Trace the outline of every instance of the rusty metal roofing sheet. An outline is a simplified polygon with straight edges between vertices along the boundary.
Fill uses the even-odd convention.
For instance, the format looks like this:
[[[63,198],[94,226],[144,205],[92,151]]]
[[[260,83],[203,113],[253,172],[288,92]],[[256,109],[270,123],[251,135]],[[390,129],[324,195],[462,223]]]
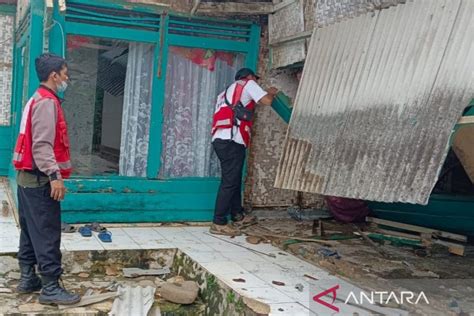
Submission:
[[[417,0],[405,4],[357,17],[317,29],[313,34],[275,182],[275,187],[345,197],[388,202],[395,201],[426,204],[446,155],[451,130],[474,94],[474,1],[448,0]]]

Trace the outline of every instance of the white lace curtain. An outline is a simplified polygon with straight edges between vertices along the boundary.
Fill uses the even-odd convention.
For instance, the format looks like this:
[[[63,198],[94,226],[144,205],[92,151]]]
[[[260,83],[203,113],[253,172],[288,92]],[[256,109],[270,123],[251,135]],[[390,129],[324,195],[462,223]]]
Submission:
[[[122,176],[134,176],[145,177],[147,168],[148,150],[150,127],[152,84],[153,78],[153,63],[154,49],[153,45],[138,43],[130,43],[129,48],[124,94],[120,152],[119,173]]]
[[[198,64],[196,61],[179,54],[170,53],[168,58],[167,77],[165,99],[160,177],[166,178],[185,177],[216,177],[220,176],[219,164],[211,145],[211,124],[217,95],[228,85],[233,82],[234,74],[243,64],[244,59],[243,55],[235,55],[232,62],[216,59],[213,70]]]

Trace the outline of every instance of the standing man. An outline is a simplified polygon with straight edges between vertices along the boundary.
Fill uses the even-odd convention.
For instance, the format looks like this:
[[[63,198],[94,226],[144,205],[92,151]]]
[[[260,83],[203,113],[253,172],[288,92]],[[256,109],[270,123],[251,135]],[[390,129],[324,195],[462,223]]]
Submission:
[[[235,82],[218,96],[212,127],[212,141],[213,147],[220,161],[222,173],[220,185],[216,201],[213,223],[209,231],[214,234],[233,236],[240,235],[240,229],[228,223],[228,216],[238,226],[247,225],[256,221],[256,217],[245,215],[242,205],[241,190],[242,175],[246,151],[250,141],[253,113],[256,103],[270,106],[278,90],[272,87],[265,91],[255,81],[260,78],[249,68],[242,68],[235,75]]]
[[[35,68],[40,82],[40,86],[24,108],[21,123],[20,130],[15,149],[13,161],[17,174],[19,213],[21,231],[18,257],[21,274],[21,278],[17,289],[18,293],[29,293],[41,290],[38,303],[68,305],[80,302],[80,296],[76,294],[71,294],[59,285],[58,281],[62,273],[60,245],[61,237],[61,216],[60,201],[64,199],[66,191],[63,179],[70,177],[72,169],[70,160],[69,145],[66,122],[61,105],[61,99],[57,96],[58,92],[63,92],[67,89],[68,73],[66,61],[61,57],[50,54],[44,54],[35,59]],[[41,280],[37,277],[34,265],[38,265]]]

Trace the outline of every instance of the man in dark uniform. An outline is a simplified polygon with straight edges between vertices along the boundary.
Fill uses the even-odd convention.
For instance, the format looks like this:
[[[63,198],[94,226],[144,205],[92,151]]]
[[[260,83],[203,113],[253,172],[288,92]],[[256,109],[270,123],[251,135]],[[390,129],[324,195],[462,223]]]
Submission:
[[[45,304],[74,304],[80,301],[80,295],[70,293],[60,286],[58,281],[62,273],[60,245],[61,239],[61,216],[60,201],[64,199],[66,191],[63,179],[69,177],[72,170],[70,160],[66,121],[61,106],[61,99],[57,96],[57,92],[63,92],[67,88],[68,72],[66,61],[61,57],[50,54],[43,54],[35,60],[36,71],[40,82],[40,86],[24,108],[18,139],[15,149],[13,162],[18,172],[17,176],[19,213],[21,232],[18,256],[21,274],[20,282],[17,289],[18,293],[29,293],[41,290],[38,303]],[[36,274],[36,264],[41,275],[41,281]]]

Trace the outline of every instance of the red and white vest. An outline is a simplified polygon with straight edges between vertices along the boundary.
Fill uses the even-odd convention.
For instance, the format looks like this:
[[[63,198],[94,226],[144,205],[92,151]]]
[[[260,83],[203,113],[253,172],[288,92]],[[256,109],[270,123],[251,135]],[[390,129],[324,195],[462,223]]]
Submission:
[[[19,134],[14,152],[13,161],[16,170],[33,170],[32,139],[32,125],[31,121],[32,117],[32,109],[40,100],[48,98],[53,100],[56,107],[57,114],[56,131],[56,135],[53,148],[56,161],[60,170],[62,178],[69,178],[72,171],[72,167],[70,159],[69,140],[67,130],[67,126],[62,108],[58,97],[48,89],[40,87],[27,103],[23,111]]]
[[[218,129],[223,129],[232,128],[237,125],[241,134],[246,147],[250,144],[252,121],[239,121],[238,125],[236,124],[237,120],[234,117],[234,112],[232,107],[236,105],[240,100],[244,89],[249,80],[248,79],[244,79],[236,82],[236,84],[230,106],[225,103],[225,97],[226,92],[221,94],[222,100],[218,100],[218,106],[215,113],[214,113],[211,132],[213,136]],[[244,107],[253,111],[255,108],[256,103],[253,100]]]

